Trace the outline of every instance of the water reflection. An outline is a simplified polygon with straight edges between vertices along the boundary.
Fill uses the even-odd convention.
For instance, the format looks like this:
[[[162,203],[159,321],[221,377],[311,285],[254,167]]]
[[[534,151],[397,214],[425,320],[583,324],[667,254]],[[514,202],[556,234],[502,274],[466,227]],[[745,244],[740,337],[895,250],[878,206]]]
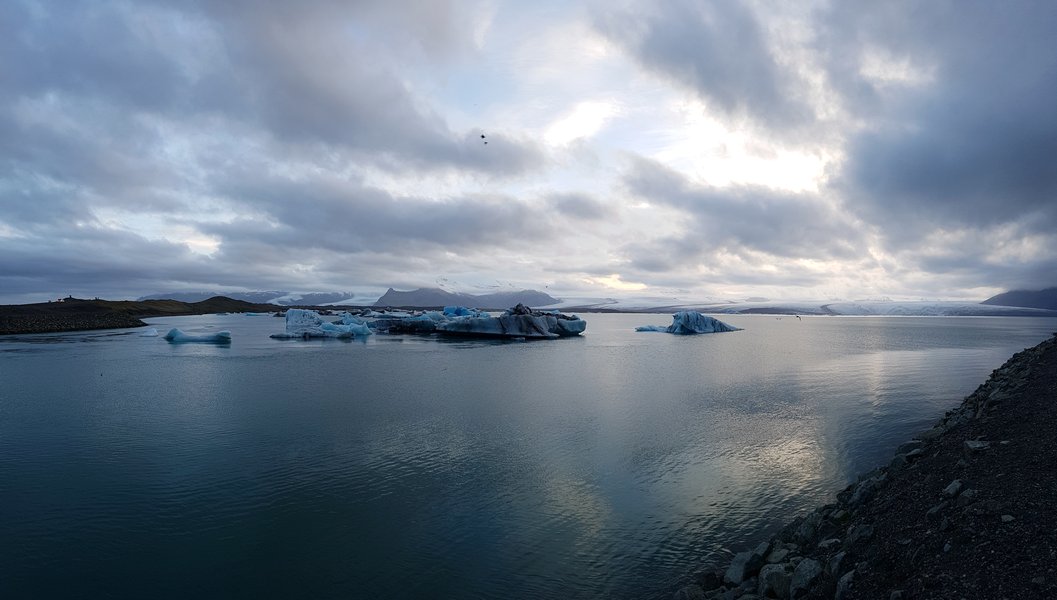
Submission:
[[[231,346],[172,345],[126,332],[1,338],[0,484],[6,503],[0,515],[0,560],[14,576],[0,584],[4,596],[62,595],[75,588],[90,596],[152,589],[160,596],[225,595],[592,598],[670,596],[669,586],[709,561],[721,561],[797,512],[825,500],[856,473],[885,459],[899,442],[959,400],[1013,352],[1048,337],[1053,321],[1029,319],[878,319],[722,317],[745,331],[692,338],[633,332],[634,326],[670,318],[635,315],[589,315],[588,335],[568,340],[521,342],[376,335],[362,340],[271,340],[279,321],[228,316],[150,319],[154,327],[231,329]]]

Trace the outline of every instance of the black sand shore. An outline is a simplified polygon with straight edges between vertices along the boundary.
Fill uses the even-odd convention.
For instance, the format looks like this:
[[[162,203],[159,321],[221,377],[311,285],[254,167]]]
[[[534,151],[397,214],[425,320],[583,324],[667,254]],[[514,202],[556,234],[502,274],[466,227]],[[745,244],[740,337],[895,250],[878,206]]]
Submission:
[[[991,599],[1057,598],[1057,336],[1013,356],[956,409],[949,411],[937,425],[901,446],[888,466],[871,471],[837,495],[837,500],[793,521],[778,535],[738,555],[724,571],[699,573],[694,583],[678,590],[673,597],[681,600],[718,598],[751,600],[760,598],[861,599]]]

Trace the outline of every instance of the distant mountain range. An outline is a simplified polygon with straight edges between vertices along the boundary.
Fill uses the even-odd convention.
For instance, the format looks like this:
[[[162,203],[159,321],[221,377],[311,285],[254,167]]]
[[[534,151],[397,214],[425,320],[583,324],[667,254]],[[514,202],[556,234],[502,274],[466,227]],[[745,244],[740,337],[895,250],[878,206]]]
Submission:
[[[371,298],[366,296],[360,297],[357,302],[353,293],[345,292],[324,292],[298,293],[283,291],[227,292],[205,291],[193,291],[191,292],[170,292],[153,294],[139,298],[140,301],[146,300],[167,299],[190,303],[199,302],[213,297],[220,296],[257,304],[274,304],[284,306],[318,306],[341,303],[348,304],[369,304]]]
[[[1017,290],[1010,291],[996,295],[982,302],[987,305],[1006,306],[1047,309],[1052,310],[1057,310],[1057,287],[1037,291]]]
[[[373,305],[378,306],[405,307],[425,307],[464,306],[485,309],[503,309],[512,307],[519,303],[532,307],[547,306],[560,302],[546,293],[534,290],[526,290],[478,295],[450,292],[437,288],[422,288],[412,291],[402,292],[389,288],[386,293]]]
[[[521,303],[534,307],[556,304],[560,301],[545,293],[533,290],[502,292],[478,295],[450,292],[437,288],[422,288],[411,291],[399,291],[389,288],[387,292],[375,302],[375,296],[348,292],[316,292],[300,293],[284,291],[223,292],[209,291],[192,291],[157,293],[141,297],[138,301],[153,300],[173,300],[189,303],[199,302],[219,296],[256,304],[273,304],[283,306],[318,306],[337,305],[410,307],[414,308],[451,306],[456,305],[487,309],[505,309]]]

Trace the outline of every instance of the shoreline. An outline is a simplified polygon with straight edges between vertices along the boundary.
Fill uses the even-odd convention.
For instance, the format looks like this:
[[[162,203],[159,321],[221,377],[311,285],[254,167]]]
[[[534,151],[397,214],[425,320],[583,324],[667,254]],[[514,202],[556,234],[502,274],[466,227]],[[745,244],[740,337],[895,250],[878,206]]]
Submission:
[[[1007,597],[1057,597],[1057,411],[1057,335],[1013,355],[957,407],[947,412],[933,427],[900,446],[889,464],[860,475],[857,481],[838,493],[834,501],[790,521],[779,533],[738,554],[721,570],[700,572],[671,596],[676,600],[795,598],[850,600],[874,598],[902,599],[921,598],[976,600]]]

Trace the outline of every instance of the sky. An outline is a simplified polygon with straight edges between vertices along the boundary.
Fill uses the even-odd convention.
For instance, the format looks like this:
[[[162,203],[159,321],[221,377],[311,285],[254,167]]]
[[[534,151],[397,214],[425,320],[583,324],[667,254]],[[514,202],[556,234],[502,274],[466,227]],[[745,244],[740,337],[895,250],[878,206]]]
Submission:
[[[439,286],[468,293],[533,287],[560,296],[707,299],[982,299],[1004,290],[1057,286],[1057,2],[923,0],[919,2],[609,1],[593,2],[242,0],[6,2],[0,3],[0,303],[35,302],[69,295],[120,299],[176,290],[380,291]]]

